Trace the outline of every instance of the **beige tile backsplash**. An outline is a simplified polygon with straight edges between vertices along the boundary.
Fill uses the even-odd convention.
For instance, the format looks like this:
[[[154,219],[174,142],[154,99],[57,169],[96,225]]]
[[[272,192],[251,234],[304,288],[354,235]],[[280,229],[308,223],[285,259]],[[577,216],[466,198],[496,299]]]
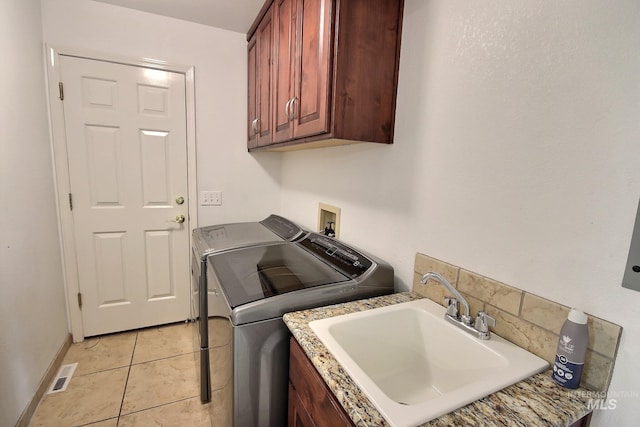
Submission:
[[[496,319],[495,333],[546,360],[552,365],[554,361],[559,332],[571,308],[554,302],[428,256],[418,253],[415,257],[413,291],[442,305],[447,291],[442,285],[428,283],[426,287],[420,283],[422,275],[431,271],[440,273],[467,298],[473,315],[482,309]],[[622,330],[620,326],[589,315],[589,341],[584,371],[582,378],[582,385],[595,390],[604,391],[608,388]]]
[[[509,313],[517,315],[521,304],[523,292],[517,289],[507,286],[495,281],[464,270],[460,270],[458,279],[457,288],[461,293],[474,297],[481,301],[488,302],[495,306]]]

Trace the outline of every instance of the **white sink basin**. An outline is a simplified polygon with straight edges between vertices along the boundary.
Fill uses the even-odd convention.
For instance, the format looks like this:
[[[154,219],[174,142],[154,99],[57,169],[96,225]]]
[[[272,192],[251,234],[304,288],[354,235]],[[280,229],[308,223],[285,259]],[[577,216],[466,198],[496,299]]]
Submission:
[[[547,362],[492,333],[491,340],[481,340],[457,328],[444,320],[445,309],[428,298],[310,322],[309,326],[390,424],[397,427],[414,426],[433,419],[522,380],[547,368]]]

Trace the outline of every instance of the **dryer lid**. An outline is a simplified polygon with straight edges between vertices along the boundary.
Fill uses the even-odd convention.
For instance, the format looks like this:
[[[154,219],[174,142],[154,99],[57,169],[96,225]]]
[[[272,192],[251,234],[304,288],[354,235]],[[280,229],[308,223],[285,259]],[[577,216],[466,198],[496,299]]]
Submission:
[[[304,231],[294,223],[285,218],[275,215],[271,215],[260,222],[247,222],[223,224],[208,226],[195,229],[193,233],[194,246],[199,257],[226,250],[278,242],[295,240],[303,235]]]

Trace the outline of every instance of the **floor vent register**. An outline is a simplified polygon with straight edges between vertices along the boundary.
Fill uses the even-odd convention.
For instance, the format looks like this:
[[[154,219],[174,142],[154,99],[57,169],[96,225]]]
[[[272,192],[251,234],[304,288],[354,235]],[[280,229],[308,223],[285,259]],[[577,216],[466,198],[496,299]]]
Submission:
[[[78,363],[74,363],[72,364],[62,365],[59,370],[47,394],[57,393],[65,391],[74,373]]]

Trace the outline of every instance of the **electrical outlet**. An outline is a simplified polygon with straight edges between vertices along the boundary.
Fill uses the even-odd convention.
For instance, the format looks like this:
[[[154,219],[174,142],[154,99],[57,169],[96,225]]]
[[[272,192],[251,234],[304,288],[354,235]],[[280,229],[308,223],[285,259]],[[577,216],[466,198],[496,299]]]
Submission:
[[[200,206],[222,206],[222,191],[200,191]]]

